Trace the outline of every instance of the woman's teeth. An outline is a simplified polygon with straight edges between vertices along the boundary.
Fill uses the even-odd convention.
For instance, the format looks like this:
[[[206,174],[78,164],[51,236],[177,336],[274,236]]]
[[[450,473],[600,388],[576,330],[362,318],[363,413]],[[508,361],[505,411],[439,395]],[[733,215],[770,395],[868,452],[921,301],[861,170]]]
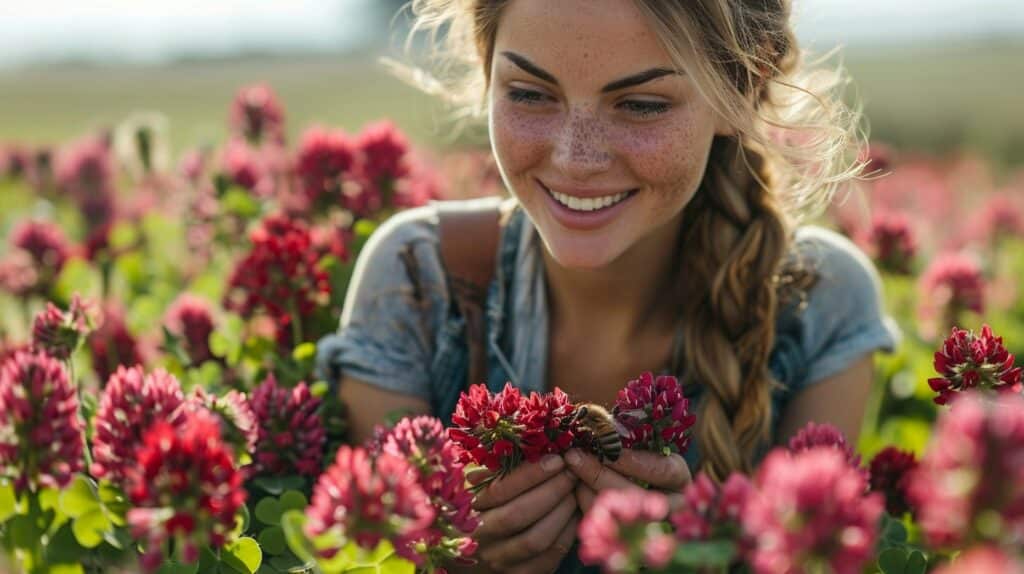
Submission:
[[[605,208],[615,204],[625,199],[630,194],[626,192],[613,195],[594,198],[579,198],[556,192],[551,191],[551,195],[561,204],[573,210],[587,212]]]

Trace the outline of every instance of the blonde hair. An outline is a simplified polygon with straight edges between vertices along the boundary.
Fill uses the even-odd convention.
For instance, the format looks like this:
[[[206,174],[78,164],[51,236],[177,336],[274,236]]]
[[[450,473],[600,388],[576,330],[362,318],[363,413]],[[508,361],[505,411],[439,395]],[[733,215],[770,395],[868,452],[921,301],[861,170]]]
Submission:
[[[779,306],[809,288],[815,277],[791,251],[792,231],[800,221],[819,213],[828,204],[838,185],[860,175],[865,166],[854,158],[865,136],[859,129],[860,112],[843,104],[841,91],[847,82],[843,70],[805,62],[790,25],[790,0],[635,0],[677,66],[691,76],[714,110],[728,121],[736,135],[715,137],[706,174],[698,192],[684,210],[681,241],[688,249],[677,250],[678,290],[685,336],[683,384],[703,383],[706,391],[699,410],[696,436],[703,456],[703,470],[720,480],[734,470],[749,471],[754,458],[771,434],[771,391],[776,384],[768,368]],[[494,44],[502,9],[510,0],[412,0],[411,7],[416,18],[411,36],[425,32],[428,44],[416,48],[434,61],[432,73],[417,72],[417,84],[457,105],[464,117],[483,116]]]

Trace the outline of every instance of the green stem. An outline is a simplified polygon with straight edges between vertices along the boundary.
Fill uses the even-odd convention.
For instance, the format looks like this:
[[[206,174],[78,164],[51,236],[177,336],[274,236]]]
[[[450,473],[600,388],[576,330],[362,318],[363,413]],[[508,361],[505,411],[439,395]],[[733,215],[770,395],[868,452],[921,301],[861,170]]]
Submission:
[[[78,403],[77,413],[83,425],[83,451],[87,473],[90,469],[93,461],[90,448],[89,435],[89,423],[84,410],[84,404],[82,398],[82,387],[79,381],[76,380],[73,360],[70,355],[66,360],[66,364],[71,382],[75,387],[77,395]]]
[[[33,318],[30,306],[30,298],[26,296],[20,298],[21,305],[20,305],[23,316],[24,323],[26,327],[27,338],[31,339],[33,326]]]
[[[48,572],[48,567],[44,564],[43,557],[43,552],[42,537],[46,529],[40,527],[39,520],[42,515],[42,510],[39,502],[37,493],[29,491],[26,495],[28,499],[28,510],[31,521],[34,542],[30,551],[31,567],[30,572],[41,574]]]

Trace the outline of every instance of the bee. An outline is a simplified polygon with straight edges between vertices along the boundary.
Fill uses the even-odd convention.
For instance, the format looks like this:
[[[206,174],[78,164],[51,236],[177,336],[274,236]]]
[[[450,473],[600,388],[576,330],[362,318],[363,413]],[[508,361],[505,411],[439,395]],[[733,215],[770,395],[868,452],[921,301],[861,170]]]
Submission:
[[[570,428],[589,436],[590,449],[598,456],[599,460],[607,459],[613,462],[619,458],[622,448],[622,439],[628,432],[613,416],[610,412],[600,405],[589,403],[578,404],[568,424]]]

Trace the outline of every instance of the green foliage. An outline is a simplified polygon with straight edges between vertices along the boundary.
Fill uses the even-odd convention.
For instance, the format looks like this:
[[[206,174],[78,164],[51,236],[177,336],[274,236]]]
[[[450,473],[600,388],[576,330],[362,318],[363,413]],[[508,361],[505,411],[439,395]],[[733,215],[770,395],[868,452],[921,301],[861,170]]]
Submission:
[[[90,478],[83,475],[76,475],[70,484],[60,494],[59,505],[61,512],[72,520],[72,531],[76,540],[85,548],[94,548],[106,541],[116,547],[120,545],[115,533],[116,527],[125,525],[124,514],[127,510],[127,503],[119,491],[109,484],[99,485]]]
[[[221,562],[239,574],[254,574],[259,568],[262,561],[262,553],[259,545],[254,539],[246,537],[242,537],[227,545],[221,552]]]
[[[101,277],[99,271],[87,262],[78,258],[73,258],[66,262],[57,278],[54,293],[55,298],[62,301],[69,301],[75,292],[87,297],[98,297],[101,293]]]
[[[17,501],[13,485],[10,480],[4,479],[0,479],[0,523],[3,523],[17,512]]]
[[[296,475],[284,475],[280,476],[261,476],[254,479],[251,484],[256,488],[268,494],[275,496],[279,496],[288,490],[301,490],[305,484],[305,480],[302,476]]]
[[[738,555],[738,549],[732,540],[713,540],[704,542],[690,542],[679,544],[673,557],[673,564],[696,571],[703,571],[707,569],[723,569],[728,567]]]
[[[236,314],[228,313],[223,316],[216,330],[211,333],[209,340],[211,351],[214,355],[225,359],[228,365],[233,366],[238,365],[241,359],[244,341],[243,334],[245,324],[243,319]]]

